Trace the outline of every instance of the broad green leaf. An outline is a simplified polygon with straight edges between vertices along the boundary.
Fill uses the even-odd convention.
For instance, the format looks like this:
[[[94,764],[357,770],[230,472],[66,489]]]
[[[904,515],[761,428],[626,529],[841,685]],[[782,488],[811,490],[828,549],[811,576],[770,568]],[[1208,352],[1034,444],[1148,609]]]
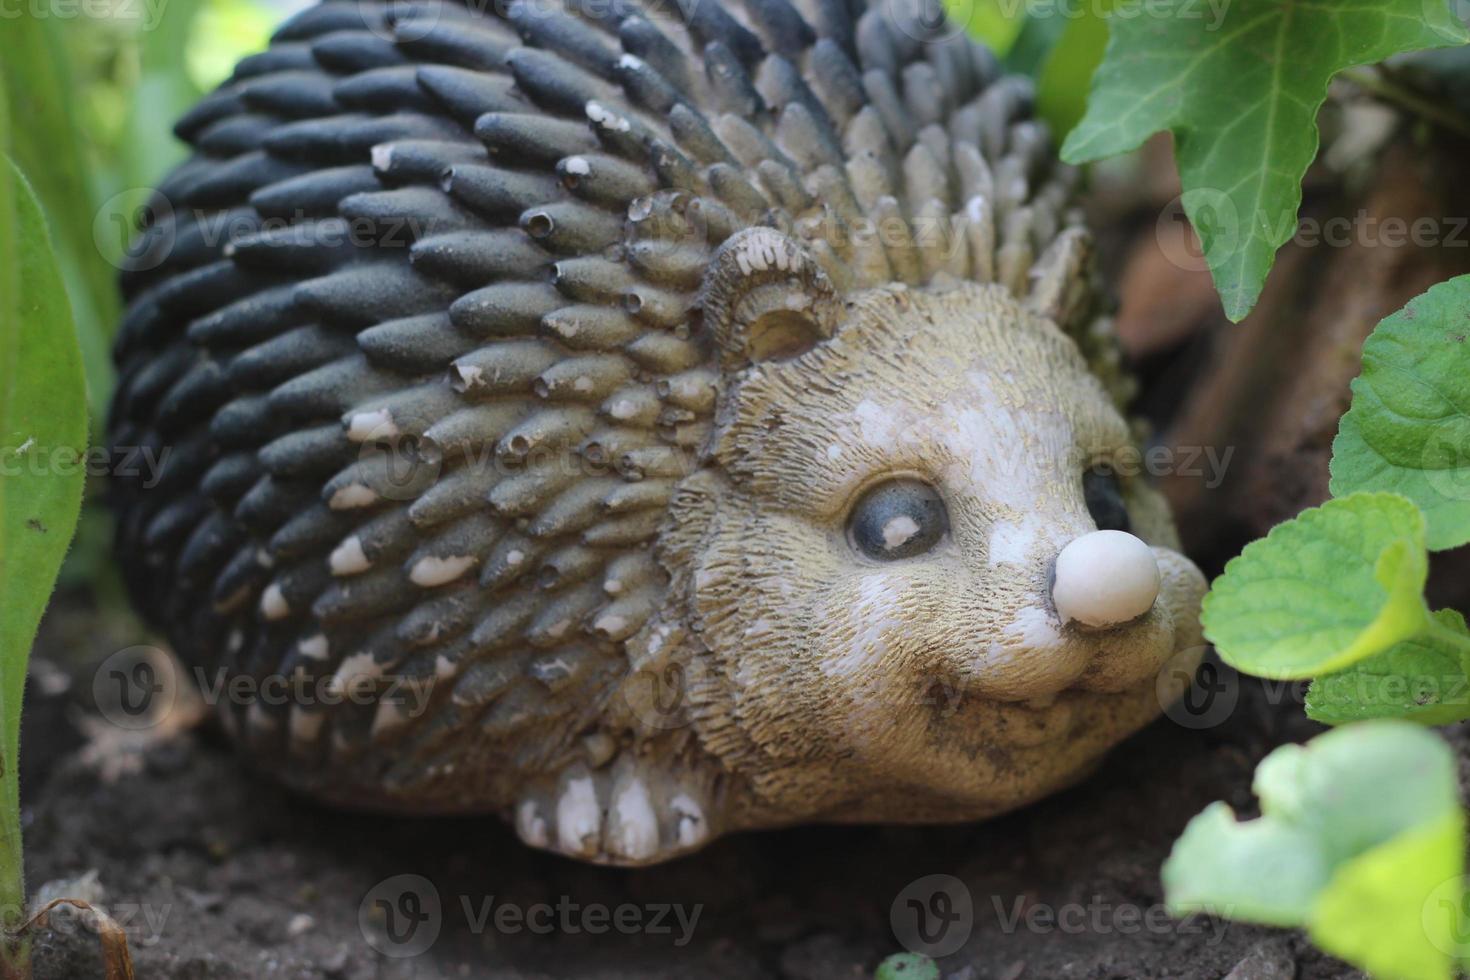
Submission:
[[[1367,489],[1397,492],[1415,502],[1427,517],[1427,545],[1434,550],[1456,547],[1470,541],[1470,380],[1470,276],[1461,276],[1434,286],[1378,325],[1363,346],[1361,375],[1352,382],[1352,406],[1343,417],[1333,446],[1331,489],[1336,496]]]
[[[81,504],[88,419],[84,377],[70,307],[40,207],[31,189],[9,158],[0,155],[0,729],[0,764],[0,911],[18,910],[22,903],[17,767],[20,713],[29,650],[74,529]]]
[[[1267,678],[1304,679],[1340,670],[1420,634],[1430,625],[1422,593],[1427,574],[1423,516],[1409,500],[1392,494],[1354,494],[1305,511],[1249,545],[1228,564],[1203,601],[1202,618],[1205,634],[1225,661],[1240,671]]]
[[[1161,871],[1168,905],[1174,915],[1201,910],[1242,921],[1305,927],[1323,948],[1381,976],[1415,980],[1442,980],[1450,975],[1455,947],[1444,940],[1448,934],[1459,935],[1460,913],[1444,914],[1431,900],[1449,884],[1455,888],[1463,869],[1465,834],[1453,756],[1444,742],[1424,728],[1401,722],[1377,721],[1336,729],[1301,745],[1284,745],[1261,761],[1254,784],[1262,816],[1240,823],[1224,803],[1214,803],[1188,824]]]
[[[1133,150],[1156,131],[1172,131],[1186,213],[1197,231],[1227,316],[1239,321],[1255,303],[1277,250],[1295,231],[1302,178],[1316,154],[1319,138],[1315,119],[1333,75],[1348,67],[1376,62],[1400,52],[1464,43],[1470,37],[1441,0],[1237,0],[1218,8],[1192,0],[1160,0],[1137,9],[1132,17],[1112,16],[1106,57],[1095,75],[1086,116],[1068,138],[1061,153],[1068,162],[1079,163]]]
[[[1306,697],[1306,711],[1311,718],[1324,724],[1337,725],[1374,718],[1400,718],[1427,725],[1444,725],[1470,718],[1470,636],[1463,616],[1454,610],[1439,610],[1432,615],[1440,629],[1397,644],[1383,652],[1360,661],[1345,670],[1314,679]]]
[[[1325,951],[1357,965],[1379,979],[1448,980],[1453,975],[1452,952],[1465,932],[1462,902],[1452,902],[1449,910],[1427,907],[1436,900],[1436,892],[1446,880],[1458,882],[1465,839],[1465,821],[1462,811],[1457,806],[1421,827],[1411,829],[1343,864],[1323,891],[1312,912],[1309,932],[1314,943]]]
[[[1077,15],[1069,19],[1041,69],[1037,85],[1037,111],[1050,126],[1057,139],[1061,139],[1084,117],[1089,81],[1102,60],[1108,37],[1107,21],[1100,15],[1101,0],[1090,0]]]

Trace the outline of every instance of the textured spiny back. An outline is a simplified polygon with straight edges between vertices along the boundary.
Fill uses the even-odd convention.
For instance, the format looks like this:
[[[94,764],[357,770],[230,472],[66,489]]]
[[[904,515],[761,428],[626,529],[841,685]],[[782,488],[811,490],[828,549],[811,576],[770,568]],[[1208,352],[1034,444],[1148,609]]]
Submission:
[[[139,254],[153,259],[123,278],[130,305],[117,350],[122,379],[112,417],[112,443],[169,452],[157,486],[118,482],[121,551],[138,598],[189,659],[236,674],[293,676],[332,696],[367,682],[376,696],[364,702],[225,705],[221,715],[258,754],[293,757],[288,776],[342,796],[401,798],[451,808],[504,803],[493,779],[454,780],[456,766],[506,773],[552,764],[577,736],[597,729],[612,682],[627,669],[621,647],[660,607],[667,578],[652,549],[677,482],[699,466],[722,379],[717,345],[700,321],[701,280],[717,248],[739,229],[766,224],[805,241],[838,292],[894,282],[999,281],[1079,334],[1089,325],[1080,232],[1023,82],[999,78],[991,55],[961,37],[940,41],[856,0],[539,1],[486,9],[443,3],[325,3],[298,16],[177,127],[197,152],[160,187]],[[411,718],[384,690],[385,676],[433,681],[431,709]]]

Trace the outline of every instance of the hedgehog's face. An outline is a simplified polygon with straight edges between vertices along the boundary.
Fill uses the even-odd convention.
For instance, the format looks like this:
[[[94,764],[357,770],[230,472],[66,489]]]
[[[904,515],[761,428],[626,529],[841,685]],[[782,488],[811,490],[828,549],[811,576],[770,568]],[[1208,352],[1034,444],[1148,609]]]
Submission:
[[[1202,575],[1180,554],[1164,503],[1136,476],[1129,429],[1070,339],[1053,324],[1021,308],[1000,287],[967,285],[945,292],[884,288],[857,294],[803,354],[754,361],[728,393],[716,454],[731,485],[718,502],[696,571],[696,604],[731,718],[761,759],[757,792],[808,792],[819,814],[835,819],[919,819],[975,815],[1016,805],[1072,780],[1107,748],[1157,714],[1173,687],[1157,683],[1163,667],[1197,655]]]

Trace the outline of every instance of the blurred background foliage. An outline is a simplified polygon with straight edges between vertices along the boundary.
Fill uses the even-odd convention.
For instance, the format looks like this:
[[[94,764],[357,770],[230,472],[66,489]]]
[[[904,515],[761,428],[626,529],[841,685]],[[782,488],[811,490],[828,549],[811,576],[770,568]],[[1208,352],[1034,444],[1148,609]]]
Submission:
[[[1092,75],[1102,58],[1108,37],[1104,15],[1112,7],[1112,0],[943,0],[952,20],[991,47],[1009,71],[1030,76],[1037,84],[1037,109],[1052,127],[1058,141],[1082,118]]]

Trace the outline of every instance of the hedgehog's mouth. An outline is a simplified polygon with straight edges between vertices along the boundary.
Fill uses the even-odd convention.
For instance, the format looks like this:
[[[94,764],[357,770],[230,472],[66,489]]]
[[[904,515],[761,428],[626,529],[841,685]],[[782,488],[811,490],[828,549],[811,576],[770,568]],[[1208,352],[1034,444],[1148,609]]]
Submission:
[[[954,684],[931,680],[924,702],[931,707],[931,729],[981,748],[987,739],[1021,751],[1052,749],[1071,742],[1095,743],[1098,755],[1172,706],[1187,689],[1204,649],[1198,623],[1198,607],[1205,587],[1203,576],[1182,555],[1157,548],[1165,574],[1156,608],[1138,620],[1107,633],[1083,634],[1063,627],[1056,650],[1039,645],[1017,655],[1017,659],[1053,660],[1057,690],[1037,692],[1036,686],[1017,683],[1017,678],[973,675]],[[1077,662],[1079,642],[1086,650],[1085,663]]]
[[[1003,719],[1007,744],[1019,748],[1033,748],[1063,741],[1070,738],[1075,728],[1077,703],[1083,692],[1067,691],[1059,694],[1008,704],[993,702],[989,709]]]

